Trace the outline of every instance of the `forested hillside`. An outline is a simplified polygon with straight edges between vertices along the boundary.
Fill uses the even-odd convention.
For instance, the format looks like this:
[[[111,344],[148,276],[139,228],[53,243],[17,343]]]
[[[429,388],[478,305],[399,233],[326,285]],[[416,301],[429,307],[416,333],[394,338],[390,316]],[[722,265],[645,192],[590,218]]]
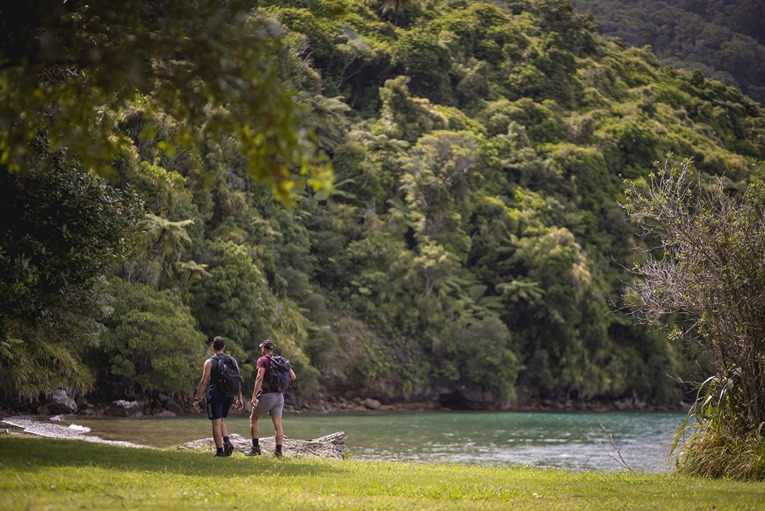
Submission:
[[[168,114],[149,87],[99,109],[119,143],[109,157],[109,182],[59,157],[58,146],[30,145],[35,164],[29,173],[1,161],[3,238],[0,255],[1,291],[10,307],[1,314],[0,384],[7,396],[29,396],[61,386],[79,388],[103,399],[168,391],[188,395],[198,379],[209,337],[223,335],[251,381],[259,343],[268,336],[297,368],[296,399],[365,396],[388,402],[438,400],[449,406],[476,408],[505,407],[534,400],[632,399],[657,405],[678,403],[685,388],[670,377],[700,378],[703,365],[690,345],[671,340],[666,334],[635,322],[620,298],[636,256],[636,230],[620,206],[625,180],[643,180],[665,156],[692,157],[702,177],[723,175],[732,188],[744,186],[750,169],[765,159],[765,118],[759,104],[722,83],[662,65],[647,49],[629,48],[599,35],[592,18],[577,13],[568,1],[540,0],[482,1],[398,0],[247,1],[246,21],[231,28],[275,40],[259,72],[274,74],[263,90],[293,91],[299,132],[314,142],[334,173],[334,190],[283,186],[295,199],[290,209],[268,187],[252,181],[253,165],[277,165],[288,151],[254,160],[243,149],[244,138],[225,131],[227,118],[243,115],[254,124],[273,120],[281,100],[265,93],[248,99],[268,102],[273,110],[241,112],[222,104],[183,118]],[[301,146],[282,131],[269,140],[272,147]],[[18,64],[4,59],[4,77]],[[165,57],[176,66],[180,58],[170,52]]]
[[[655,2],[636,0],[572,0],[577,9],[591,13],[597,22],[602,33],[622,38],[631,45],[639,47],[649,45],[662,63],[702,72],[705,77],[715,79],[736,87],[744,93],[765,104],[765,3],[759,0],[670,0]]]

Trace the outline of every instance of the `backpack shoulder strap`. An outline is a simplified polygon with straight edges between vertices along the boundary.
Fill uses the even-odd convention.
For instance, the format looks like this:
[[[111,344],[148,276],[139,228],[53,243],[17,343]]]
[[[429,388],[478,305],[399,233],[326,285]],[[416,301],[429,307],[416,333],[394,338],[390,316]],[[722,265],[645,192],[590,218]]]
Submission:
[[[214,377],[216,382],[220,374],[220,365],[222,361],[221,356],[220,358],[217,354],[210,357],[212,364],[211,379]]]

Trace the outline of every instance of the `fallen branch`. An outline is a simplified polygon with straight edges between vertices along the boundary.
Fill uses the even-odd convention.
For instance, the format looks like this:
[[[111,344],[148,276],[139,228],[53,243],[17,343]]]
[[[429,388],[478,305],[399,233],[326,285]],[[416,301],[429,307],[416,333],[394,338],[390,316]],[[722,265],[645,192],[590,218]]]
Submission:
[[[605,454],[618,463],[624,468],[630,471],[634,471],[626,462],[623,458],[611,435],[601,423],[601,428],[602,428],[610,445],[611,445],[615,452],[616,456],[604,449]]]

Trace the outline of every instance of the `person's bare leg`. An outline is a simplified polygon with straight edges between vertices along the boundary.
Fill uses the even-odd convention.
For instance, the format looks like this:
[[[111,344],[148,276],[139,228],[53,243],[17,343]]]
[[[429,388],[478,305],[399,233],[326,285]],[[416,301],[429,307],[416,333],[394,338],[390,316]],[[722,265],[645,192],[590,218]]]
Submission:
[[[277,456],[283,456],[282,450],[283,442],[284,438],[282,424],[282,415],[272,415],[272,420],[275,432],[275,450],[274,454]]]
[[[212,423],[212,431],[214,442],[217,448],[222,448],[223,446],[221,430],[222,419],[215,419],[211,421]]]
[[[255,439],[259,438],[259,432],[258,419],[260,418],[260,414],[253,409],[250,416],[250,428],[251,438]]]
[[[259,431],[258,420],[260,417],[260,413],[253,408],[249,418],[250,422],[250,430],[252,441],[252,447],[248,455],[260,455],[261,453],[259,443]]]
[[[275,434],[275,442],[278,446],[283,444],[283,438],[282,415],[272,415],[271,417],[274,426]]]

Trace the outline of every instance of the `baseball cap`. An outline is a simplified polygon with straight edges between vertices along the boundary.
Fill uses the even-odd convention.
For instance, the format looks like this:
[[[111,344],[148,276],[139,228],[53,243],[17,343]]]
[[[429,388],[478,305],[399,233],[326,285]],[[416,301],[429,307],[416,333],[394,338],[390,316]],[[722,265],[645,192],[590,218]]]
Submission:
[[[269,339],[264,340],[258,347],[273,350],[274,348],[274,342]]]

